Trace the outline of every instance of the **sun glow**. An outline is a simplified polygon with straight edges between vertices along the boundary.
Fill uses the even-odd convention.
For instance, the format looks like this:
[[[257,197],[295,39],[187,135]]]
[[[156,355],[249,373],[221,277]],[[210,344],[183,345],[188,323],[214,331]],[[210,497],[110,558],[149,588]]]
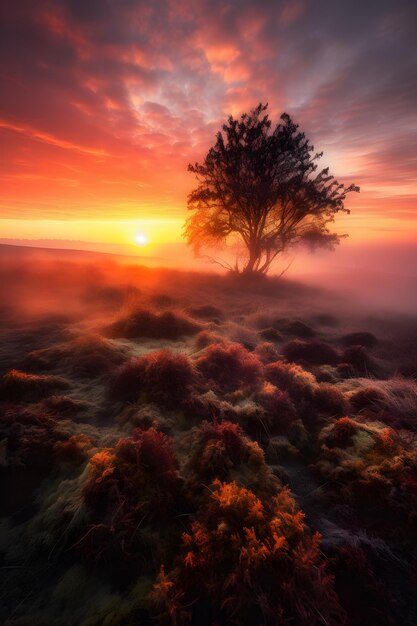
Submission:
[[[147,236],[143,233],[137,233],[135,237],[135,241],[138,246],[143,246],[147,245],[148,241],[148,240]]]

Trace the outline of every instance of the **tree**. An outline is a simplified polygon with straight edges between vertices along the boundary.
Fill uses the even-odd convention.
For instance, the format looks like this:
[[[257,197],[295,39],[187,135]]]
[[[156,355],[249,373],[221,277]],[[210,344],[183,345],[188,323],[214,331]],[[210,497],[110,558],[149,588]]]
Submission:
[[[276,257],[295,245],[304,243],[312,247],[321,246],[333,248],[343,236],[330,232],[329,226],[339,211],[350,212],[343,206],[347,193],[360,190],[355,184],[346,187],[329,174],[329,167],[317,172],[317,162],[324,153],[315,153],[313,147],[288,114],[284,113],[273,131],[267,112],[268,105],[259,104],[250,114],[244,113],[238,121],[231,116],[217,135],[216,143],[210,148],[203,163],[190,164],[187,169],[196,175],[198,185],[188,196],[188,208],[192,213],[185,223],[184,232],[187,241],[199,256],[201,248],[238,247],[235,264],[219,263],[237,272],[266,274]]]

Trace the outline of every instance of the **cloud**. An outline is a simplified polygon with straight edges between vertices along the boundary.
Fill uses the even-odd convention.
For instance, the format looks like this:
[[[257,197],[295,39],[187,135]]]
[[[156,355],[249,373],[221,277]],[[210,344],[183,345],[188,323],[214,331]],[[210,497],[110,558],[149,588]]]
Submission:
[[[0,30],[1,68],[3,79],[0,134],[7,153],[0,171],[3,193],[0,208],[3,217],[59,217],[71,211],[75,217],[140,216],[152,206],[156,212],[182,215],[192,182],[186,171],[187,162],[202,159],[226,114],[243,112],[260,101],[269,101],[273,119],[286,109],[325,153],[324,165],[329,164],[338,176],[352,176],[361,185],[370,210],[378,218],[377,196],[392,197],[391,211],[400,197],[415,195],[415,151],[417,139],[417,48],[413,28],[417,14],[415,3],[407,0],[318,1],[232,0],[158,0],[154,2],[95,0],[86,3],[75,0],[5,3]]]

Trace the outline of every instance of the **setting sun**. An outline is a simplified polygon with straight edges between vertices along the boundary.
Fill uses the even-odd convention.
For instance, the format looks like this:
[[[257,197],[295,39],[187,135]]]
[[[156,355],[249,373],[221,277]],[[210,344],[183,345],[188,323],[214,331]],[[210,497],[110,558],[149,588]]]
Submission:
[[[148,241],[148,240],[147,236],[143,233],[137,233],[135,237],[135,241],[138,246],[143,246],[147,245]]]

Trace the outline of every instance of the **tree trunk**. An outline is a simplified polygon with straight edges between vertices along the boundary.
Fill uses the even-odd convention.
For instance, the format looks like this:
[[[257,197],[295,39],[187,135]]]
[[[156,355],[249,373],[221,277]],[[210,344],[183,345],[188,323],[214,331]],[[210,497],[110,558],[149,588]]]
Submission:
[[[260,249],[259,242],[253,239],[248,246],[249,257],[248,261],[246,265],[242,271],[242,273],[246,273],[250,274],[252,273],[256,273],[255,268],[254,270],[256,264],[260,257]]]

